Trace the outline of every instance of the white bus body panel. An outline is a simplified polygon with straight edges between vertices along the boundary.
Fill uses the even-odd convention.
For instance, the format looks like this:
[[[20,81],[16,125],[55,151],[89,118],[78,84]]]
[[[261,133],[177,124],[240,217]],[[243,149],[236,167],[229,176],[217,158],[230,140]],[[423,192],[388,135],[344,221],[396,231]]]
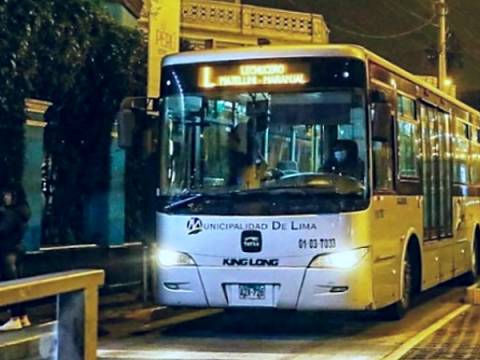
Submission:
[[[364,310],[372,307],[371,263],[370,254],[354,267],[347,270],[308,267],[312,260],[319,254],[352,249],[369,245],[367,239],[360,239],[351,227],[351,214],[264,217],[232,216],[192,216],[157,214],[157,233],[159,237],[158,247],[190,254],[197,266],[180,266],[158,267],[157,298],[159,303],[172,306],[215,307],[268,307],[303,310],[336,309]],[[267,286],[264,300],[253,300],[239,299],[239,284],[262,284]],[[242,251],[242,231],[259,230],[262,238],[261,251],[252,253]],[[233,259],[237,260],[236,264],[227,263]],[[239,265],[240,260],[247,263]]]

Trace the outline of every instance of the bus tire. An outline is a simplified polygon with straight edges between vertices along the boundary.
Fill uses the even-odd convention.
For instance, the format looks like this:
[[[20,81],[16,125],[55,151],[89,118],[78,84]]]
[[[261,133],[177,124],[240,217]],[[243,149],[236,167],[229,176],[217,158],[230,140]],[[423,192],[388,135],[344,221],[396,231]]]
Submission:
[[[402,319],[405,315],[411,304],[413,296],[414,290],[414,272],[411,252],[407,251],[404,259],[403,282],[403,286],[401,290],[402,294],[400,300],[393,304],[383,309],[383,317],[388,320],[398,320]]]
[[[477,282],[480,271],[479,272],[480,262],[479,253],[480,249],[479,245],[480,237],[479,231],[477,228],[475,235],[472,252],[471,267],[470,271],[463,275],[460,279],[461,284],[467,286],[472,285]]]

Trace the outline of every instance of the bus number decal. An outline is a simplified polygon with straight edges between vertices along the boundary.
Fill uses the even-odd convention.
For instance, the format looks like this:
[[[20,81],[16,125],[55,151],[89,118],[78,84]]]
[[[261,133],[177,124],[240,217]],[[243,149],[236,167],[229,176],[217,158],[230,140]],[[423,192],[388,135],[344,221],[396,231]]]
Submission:
[[[299,249],[331,249],[336,248],[336,239],[334,238],[312,238],[308,239],[304,238],[300,238],[298,241],[298,245]]]

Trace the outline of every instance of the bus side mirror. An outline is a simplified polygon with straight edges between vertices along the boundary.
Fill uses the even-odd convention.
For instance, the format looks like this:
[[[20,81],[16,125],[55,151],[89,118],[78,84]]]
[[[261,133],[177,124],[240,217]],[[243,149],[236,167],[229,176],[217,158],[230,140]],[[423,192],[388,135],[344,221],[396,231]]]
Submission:
[[[117,113],[116,117],[118,137],[118,144],[120,148],[126,149],[131,147],[133,143],[134,130],[136,125],[136,120],[134,112],[130,109],[122,109]]]
[[[392,116],[391,105],[386,102],[380,102],[378,103],[373,103],[372,109],[373,113],[372,120],[372,136],[373,140],[378,141],[384,142],[388,141],[391,137],[392,121]]]

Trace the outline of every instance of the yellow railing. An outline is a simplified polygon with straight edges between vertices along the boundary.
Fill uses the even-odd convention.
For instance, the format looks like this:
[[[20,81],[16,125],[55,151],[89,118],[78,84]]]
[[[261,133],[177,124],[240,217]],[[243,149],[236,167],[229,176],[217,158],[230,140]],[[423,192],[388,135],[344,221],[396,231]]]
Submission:
[[[4,306],[53,296],[57,296],[57,314],[58,326],[56,359],[61,360],[83,359],[90,360],[96,359],[98,316],[98,287],[104,284],[105,275],[103,270],[78,270],[33,277],[0,283],[0,307]]]

